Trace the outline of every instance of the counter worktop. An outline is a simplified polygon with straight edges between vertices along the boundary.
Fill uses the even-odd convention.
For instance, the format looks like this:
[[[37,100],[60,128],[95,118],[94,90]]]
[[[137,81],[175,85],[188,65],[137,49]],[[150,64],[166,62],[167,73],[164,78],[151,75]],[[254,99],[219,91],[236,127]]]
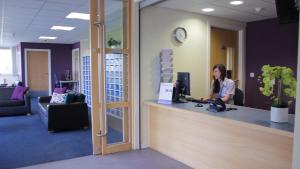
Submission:
[[[198,107],[194,106],[198,103],[189,102],[187,103],[174,103],[170,104],[170,105],[157,103],[157,101],[149,101],[148,104],[156,104],[160,106],[164,106],[170,108],[181,109],[191,111],[197,113],[202,113],[210,115],[215,116],[221,117],[248,123],[255,124],[262,126],[273,128],[285,131],[292,132],[294,131],[294,115],[290,114],[289,117],[289,122],[287,123],[279,123],[271,122],[270,119],[270,111],[266,110],[252,108],[240,106],[230,105],[226,105],[227,108],[237,108],[237,110],[233,110],[221,112],[211,112],[207,110],[207,109],[209,105],[207,104],[203,104],[203,107]]]

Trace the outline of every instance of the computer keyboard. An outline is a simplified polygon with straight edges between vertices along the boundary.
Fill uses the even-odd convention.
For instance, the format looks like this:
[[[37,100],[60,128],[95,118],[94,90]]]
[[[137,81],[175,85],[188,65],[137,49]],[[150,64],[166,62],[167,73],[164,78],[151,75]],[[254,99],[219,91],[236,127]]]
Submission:
[[[195,103],[207,104],[211,103],[211,100],[201,100],[193,98],[187,98],[187,100]]]

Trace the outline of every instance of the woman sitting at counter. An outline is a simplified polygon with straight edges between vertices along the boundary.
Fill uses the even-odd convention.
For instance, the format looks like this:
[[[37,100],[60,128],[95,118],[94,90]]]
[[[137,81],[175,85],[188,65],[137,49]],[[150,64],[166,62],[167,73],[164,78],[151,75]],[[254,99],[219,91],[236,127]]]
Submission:
[[[223,101],[228,104],[233,104],[233,96],[235,93],[235,83],[233,80],[226,78],[226,67],[222,64],[218,64],[213,67],[213,80],[211,84],[211,88],[209,97],[207,98],[201,98],[199,99],[205,101],[214,99],[219,98]]]

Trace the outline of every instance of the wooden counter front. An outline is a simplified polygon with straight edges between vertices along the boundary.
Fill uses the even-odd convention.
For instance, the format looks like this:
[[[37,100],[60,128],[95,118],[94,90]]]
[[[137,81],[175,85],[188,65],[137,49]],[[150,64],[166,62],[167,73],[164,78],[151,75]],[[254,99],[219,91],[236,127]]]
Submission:
[[[150,122],[150,147],[193,168],[206,169],[291,169],[292,161],[293,137],[293,133],[286,131],[244,122],[197,112],[175,108],[151,102],[145,103],[149,106]]]

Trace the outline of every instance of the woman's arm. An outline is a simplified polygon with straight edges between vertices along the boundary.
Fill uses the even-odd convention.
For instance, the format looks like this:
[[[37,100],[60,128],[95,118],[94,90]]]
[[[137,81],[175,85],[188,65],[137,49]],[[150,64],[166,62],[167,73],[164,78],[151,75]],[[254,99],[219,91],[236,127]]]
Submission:
[[[224,96],[220,99],[226,103],[230,102],[229,101],[235,93],[235,85],[234,81],[230,80],[228,83],[228,85],[225,89],[224,94]]]
[[[206,97],[199,97],[198,99],[203,101],[212,100],[213,99],[213,95],[212,91],[211,91],[208,97],[204,98]]]
[[[227,94],[222,98],[221,99],[222,101],[226,103],[230,100],[231,96],[231,94]]]
[[[210,91],[208,97],[204,98],[206,97],[200,97],[199,100],[204,100],[205,101],[214,99],[213,98],[213,85],[214,81],[212,80],[210,88]]]
[[[211,90],[209,96],[206,100],[212,100],[213,98],[213,92]]]

